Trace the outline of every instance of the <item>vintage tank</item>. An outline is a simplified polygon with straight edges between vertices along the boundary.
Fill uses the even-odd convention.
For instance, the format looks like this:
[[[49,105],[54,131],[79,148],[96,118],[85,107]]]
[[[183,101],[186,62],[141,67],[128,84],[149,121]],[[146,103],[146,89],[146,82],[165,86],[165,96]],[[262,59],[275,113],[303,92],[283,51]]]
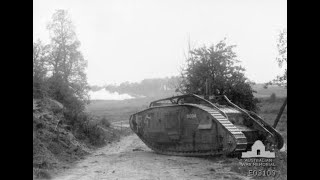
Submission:
[[[262,118],[250,111],[240,108],[229,100],[225,95],[221,97],[218,104],[194,94],[185,94],[187,95],[176,96],[151,102],[149,108],[136,113],[130,116],[130,127],[147,146],[156,152],[161,154],[187,156],[217,155],[222,154],[238,154],[241,152],[249,150],[256,140],[261,140],[268,150],[281,149],[283,145],[283,139],[279,132],[262,120]]]

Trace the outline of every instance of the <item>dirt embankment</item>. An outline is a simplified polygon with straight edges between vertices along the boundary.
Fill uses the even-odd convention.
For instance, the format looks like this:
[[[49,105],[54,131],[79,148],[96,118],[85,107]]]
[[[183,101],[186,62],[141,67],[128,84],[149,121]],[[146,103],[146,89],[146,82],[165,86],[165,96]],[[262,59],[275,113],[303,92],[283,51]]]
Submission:
[[[54,178],[56,180],[82,180],[91,179],[95,180],[112,179],[183,179],[245,179],[250,179],[250,178],[232,171],[230,165],[237,159],[226,159],[222,157],[209,158],[186,157],[161,155],[155,153],[151,150],[135,135],[131,135],[121,139],[121,141],[112,143],[96,151],[67,171],[61,173]]]
[[[82,135],[78,133],[78,137],[75,136],[74,131],[71,126],[66,124],[66,118],[63,112],[64,108],[62,104],[52,99],[44,99],[38,100],[34,99],[33,104],[33,179],[50,179],[53,173],[54,174],[61,171],[61,169],[68,169],[72,166],[72,164],[81,160],[87,155],[93,152],[97,148],[94,146],[89,144],[85,139],[81,140],[78,138]],[[102,131],[101,135],[106,144],[119,139],[121,135],[121,133],[128,134],[128,132],[115,129],[111,127],[97,127]]]

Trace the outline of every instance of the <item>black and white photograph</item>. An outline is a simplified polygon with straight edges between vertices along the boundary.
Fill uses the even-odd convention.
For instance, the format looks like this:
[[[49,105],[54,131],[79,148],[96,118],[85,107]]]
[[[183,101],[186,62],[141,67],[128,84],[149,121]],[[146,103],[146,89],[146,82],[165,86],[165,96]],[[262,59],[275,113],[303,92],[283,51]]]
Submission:
[[[33,180],[202,180],[287,180],[287,0],[282,0],[33,0]]]

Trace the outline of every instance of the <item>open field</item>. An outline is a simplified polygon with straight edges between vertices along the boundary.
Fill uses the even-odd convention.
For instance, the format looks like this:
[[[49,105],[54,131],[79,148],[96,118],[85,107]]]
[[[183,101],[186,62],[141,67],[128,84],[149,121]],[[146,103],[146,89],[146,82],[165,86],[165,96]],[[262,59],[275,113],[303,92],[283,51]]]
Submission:
[[[138,99],[118,100],[97,100],[93,101],[88,105],[87,110],[90,113],[96,116],[100,116],[101,117],[105,116],[110,122],[118,121],[129,120],[130,115],[147,107],[148,107],[150,101],[156,100],[154,99],[156,98],[136,98]]]
[[[283,97],[287,96],[287,89],[283,87],[275,86],[268,86],[268,88],[264,88],[264,84],[256,84],[251,87],[257,92],[253,95],[258,98],[269,98],[272,93],[273,93],[278,97]]]

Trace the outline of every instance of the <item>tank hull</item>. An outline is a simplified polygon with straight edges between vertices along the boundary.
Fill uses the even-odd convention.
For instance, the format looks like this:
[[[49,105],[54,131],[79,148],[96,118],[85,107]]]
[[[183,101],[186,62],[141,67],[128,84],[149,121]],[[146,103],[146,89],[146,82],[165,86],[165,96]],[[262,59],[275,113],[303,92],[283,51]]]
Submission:
[[[283,145],[283,138],[278,132],[262,120],[260,117],[240,108],[230,102],[230,106],[226,105],[220,105],[218,107],[210,102],[194,94],[169,98],[170,102],[164,102],[169,99],[164,99],[152,102],[149,108],[131,115],[129,120],[131,128],[146,145],[153,150],[158,153],[170,155],[193,156],[229,154],[238,153],[249,150],[256,140],[262,141],[266,146],[269,151],[276,147],[280,149]]]
[[[130,127],[140,138],[148,146],[156,152],[164,154],[190,156],[208,155],[227,154],[236,151],[246,150],[247,143],[244,134],[240,131],[220,113],[211,109],[205,109],[205,106],[193,105],[173,105],[171,106],[163,106],[150,108],[132,115],[130,119]]]

